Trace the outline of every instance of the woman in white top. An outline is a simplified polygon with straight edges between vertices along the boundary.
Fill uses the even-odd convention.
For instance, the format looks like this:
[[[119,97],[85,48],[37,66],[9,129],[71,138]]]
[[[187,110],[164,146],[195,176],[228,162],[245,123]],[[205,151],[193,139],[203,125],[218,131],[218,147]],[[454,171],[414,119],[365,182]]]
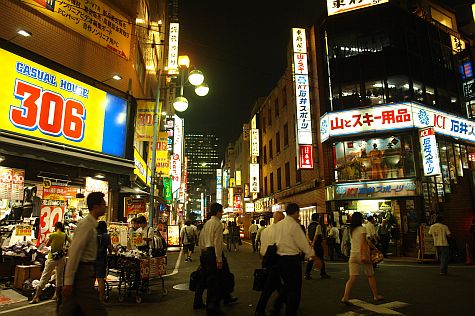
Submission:
[[[368,278],[369,283],[373,296],[374,301],[379,301],[384,299],[378,292],[372,264],[370,260],[369,248],[366,237],[366,229],[362,226],[363,220],[362,213],[354,212],[351,218],[350,231],[351,249],[349,261],[349,278],[346,283],[344,295],[341,301],[343,304],[350,305],[349,298],[351,290],[358,277],[361,265],[363,267]]]

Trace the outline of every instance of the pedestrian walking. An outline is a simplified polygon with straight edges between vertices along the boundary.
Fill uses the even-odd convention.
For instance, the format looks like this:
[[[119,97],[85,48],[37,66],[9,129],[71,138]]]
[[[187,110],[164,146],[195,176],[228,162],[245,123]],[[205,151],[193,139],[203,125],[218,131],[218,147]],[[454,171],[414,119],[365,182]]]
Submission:
[[[205,224],[200,235],[200,244],[202,248],[202,261],[204,266],[206,279],[207,291],[206,305],[207,315],[224,315],[219,305],[222,299],[227,304],[234,302],[238,299],[231,296],[232,289],[234,285],[230,273],[228,264],[223,252],[223,230],[221,220],[223,213],[223,208],[221,204],[217,203],[210,204],[210,218]]]
[[[386,259],[387,256],[387,252],[389,247],[390,237],[390,232],[387,219],[383,219],[381,223],[378,227],[377,232],[381,245],[381,251]]]
[[[278,292],[278,296],[275,301],[271,313],[272,315],[276,315],[280,314],[280,310],[284,302],[283,291],[283,286],[279,272],[278,265],[272,261],[268,266],[265,266],[263,261],[263,268],[267,269],[267,276],[265,284],[257,305],[255,313],[256,316],[264,316],[267,304],[274,290]],[[261,234],[261,241],[260,256],[265,257],[269,245],[275,244],[275,227],[277,223],[284,219],[284,215],[280,210],[273,213],[273,224],[264,229]]]
[[[191,225],[191,221],[187,220],[184,225],[181,229],[180,234],[180,239],[181,243],[183,246],[183,251],[187,257],[186,256],[185,262],[191,262],[192,260],[192,255],[194,251],[195,245],[195,243],[197,239],[197,233],[196,229],[194,225]]]
[[[320,271],[320,275],[321,279],[326,279],[330,277],[326,272],[324,257],[324,251],[322,243],[323,243],[323,230],[322,226],[319,222],[319,216],[317,213],[313,213],[311,217],[312,221],[308,226],[307,231],[307,238],[315,252],[316,256],[321,263]],[[314,262],[308,260],[305,273],[305,279],[308,280],[312,279],[311,274]]]
[[[333,262],[335,258],[335,254],[338,258],[339,257],[340,251],[340,240],[339,231],[335,224],[335,223],[330,222],[329,224],[328,231],[328,235],[327,240],[330,259]]]
[[[440,275],[447,275],[448,271],[449,257],[449,243],[447,239],[451,237],[451,233],[447,225],[443,224],[444,220],[442,216],[438,215],[436,218],[436,223],[430,226],[429,230],[429,234],[433,236],[434,244],[437,250],[437,254],[440,262]]]
[[[105,300],[105,282],[107,275],[107,253],[112,254],[113,249],[110,237],[107,230],[107,225],[105,221],[99,221],[97,228],[97,241],[98,249],[97,258],[95,262],[95,269],[98,286],[99,299],[102,304]]]
[[[277,266],[278,272],[282,279],[284,288],[283,297],[285,297],[286,308],[285,315],[290,316],[297,315],[301,297],[302,277],[302,266],[300,253],[304,253],[309,260],[314,261],[318,267],[321,261],[315,256],[315,252],[310,246],[298,222],[300,210],[299,206],[295,203],[289,203],[286,208],[286,212],[287,216],[281,221],[276,224],[274,229],[275,241],[277,248],[278,259]]]
[[[98,218],[104,215],[106,210],[106,204],[103,192],[91,192],[87,198],[87,205],[90,213],[82,220],[78,223],[71,246],[68,252],[68,260],[66,265],[63,290],[62,291],[62,303],[59,310],[59,316],[73,316],[78,309],[86,316],[97,316],[108,315],[105,306],[99,300],[98,292],[94,289],[95,277],[95,267],[94,263],[97,257],[97,232]]]
[[[256,220],[252,220],[251,224],[249,228],[249,233],[252,245],[253,251],[253,252],[257,252],[256,237],[258,229],[259,228],[255,221]]]
[[[376,232],[376,228],[374,222],[374,217],[370,215],[369,217],[368,215],[367,221],[364,225],[365,229],[366,227],[367,236],[368,240],[374,245],[377,246],[379,242],[378,237]],[[375,262],[373,265],[374,268],[378,268],[377,264]]]
[[[230,231],[230,238],[232,246],[232,247],[236,253],[239,249],[240,239],[240,227],[235,223],[237,222],[231,222]]]
[[[34,304],[39,302],[41,292],[49,281],[54,270],[55,271],[56,279],[56,284],[55,293],[52,299],[56,299],[63,285],[63,279],[65,263],[65,247],[66,241],[71,242],[71,241],[64,231],[64,226],[62,222],[57,222],[55,225],[55,232],[50,234],[46,243],[46,247],[51,246],[51,250],[48,254],[48,259],[46,260],[44,269],[41,276],[39,285],[37,286],[35,294],[30,303]]]
[[[343,297],[341,300],[342,304],[351,305],[349,298],[353,286],[360,272],[360,268],[363,267],[368,280],[374,301],[379,301],[384,299],[384,296],[379,295],[373,268],[370,259],[369,247],[366,234],[366,229],[363,225],[363,217],[360,212],[356,212],[351,215],[350,233],[351,249],[349,261],[349,278],[346,283]]]
[[[266,225],[266,224],[265,220],[260,220],[259,225],[260,225],[256,235],[256,244],[258,248],[258,252],[259,251],[261,244],[261,239],[260,241],[262,231],[265,229]]]

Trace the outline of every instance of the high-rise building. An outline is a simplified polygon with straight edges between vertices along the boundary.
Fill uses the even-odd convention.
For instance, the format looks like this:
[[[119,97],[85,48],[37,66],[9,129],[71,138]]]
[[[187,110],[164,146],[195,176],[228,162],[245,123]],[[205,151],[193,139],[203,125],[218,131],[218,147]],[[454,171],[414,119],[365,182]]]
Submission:
[[[187,185],[188,199],[187,211],[194,211],[201,209],[202,192],[206,196],[211,195],[211,188],[210,183],[216,178],[216,170],[219,166],[218,147],[218,138],[213,134],[189,133],[185,135],[185,154],[188,158],[188,181]]]

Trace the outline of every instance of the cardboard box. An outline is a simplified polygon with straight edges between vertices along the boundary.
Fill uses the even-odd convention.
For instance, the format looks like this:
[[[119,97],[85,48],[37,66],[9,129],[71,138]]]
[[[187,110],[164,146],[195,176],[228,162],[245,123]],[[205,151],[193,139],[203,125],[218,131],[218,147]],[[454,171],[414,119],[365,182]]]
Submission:
[[[40,279],[41,277],[42,271],[41,266],[35,265],[16,265],[15,270],[14,287],[20,289],[22,288],[24,282],[29,279],[35,280],[36,279]]]

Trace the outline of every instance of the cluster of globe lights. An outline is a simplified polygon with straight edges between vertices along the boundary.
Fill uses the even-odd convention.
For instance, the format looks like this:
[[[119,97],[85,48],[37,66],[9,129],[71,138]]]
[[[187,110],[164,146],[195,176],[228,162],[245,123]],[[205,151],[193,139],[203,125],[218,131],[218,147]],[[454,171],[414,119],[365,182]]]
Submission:
[[[199,70],[192,70],[188,76],[188,80],[195,88],[195,93],[199,96],[206,96],[209,91],[209,87],[204,81],[204,77],[203,73]],[[179,96],[175,98],[173,105],[175,110],[179,112],[183,112],[187,110],[188,106],[188,100],[183,96]]]

